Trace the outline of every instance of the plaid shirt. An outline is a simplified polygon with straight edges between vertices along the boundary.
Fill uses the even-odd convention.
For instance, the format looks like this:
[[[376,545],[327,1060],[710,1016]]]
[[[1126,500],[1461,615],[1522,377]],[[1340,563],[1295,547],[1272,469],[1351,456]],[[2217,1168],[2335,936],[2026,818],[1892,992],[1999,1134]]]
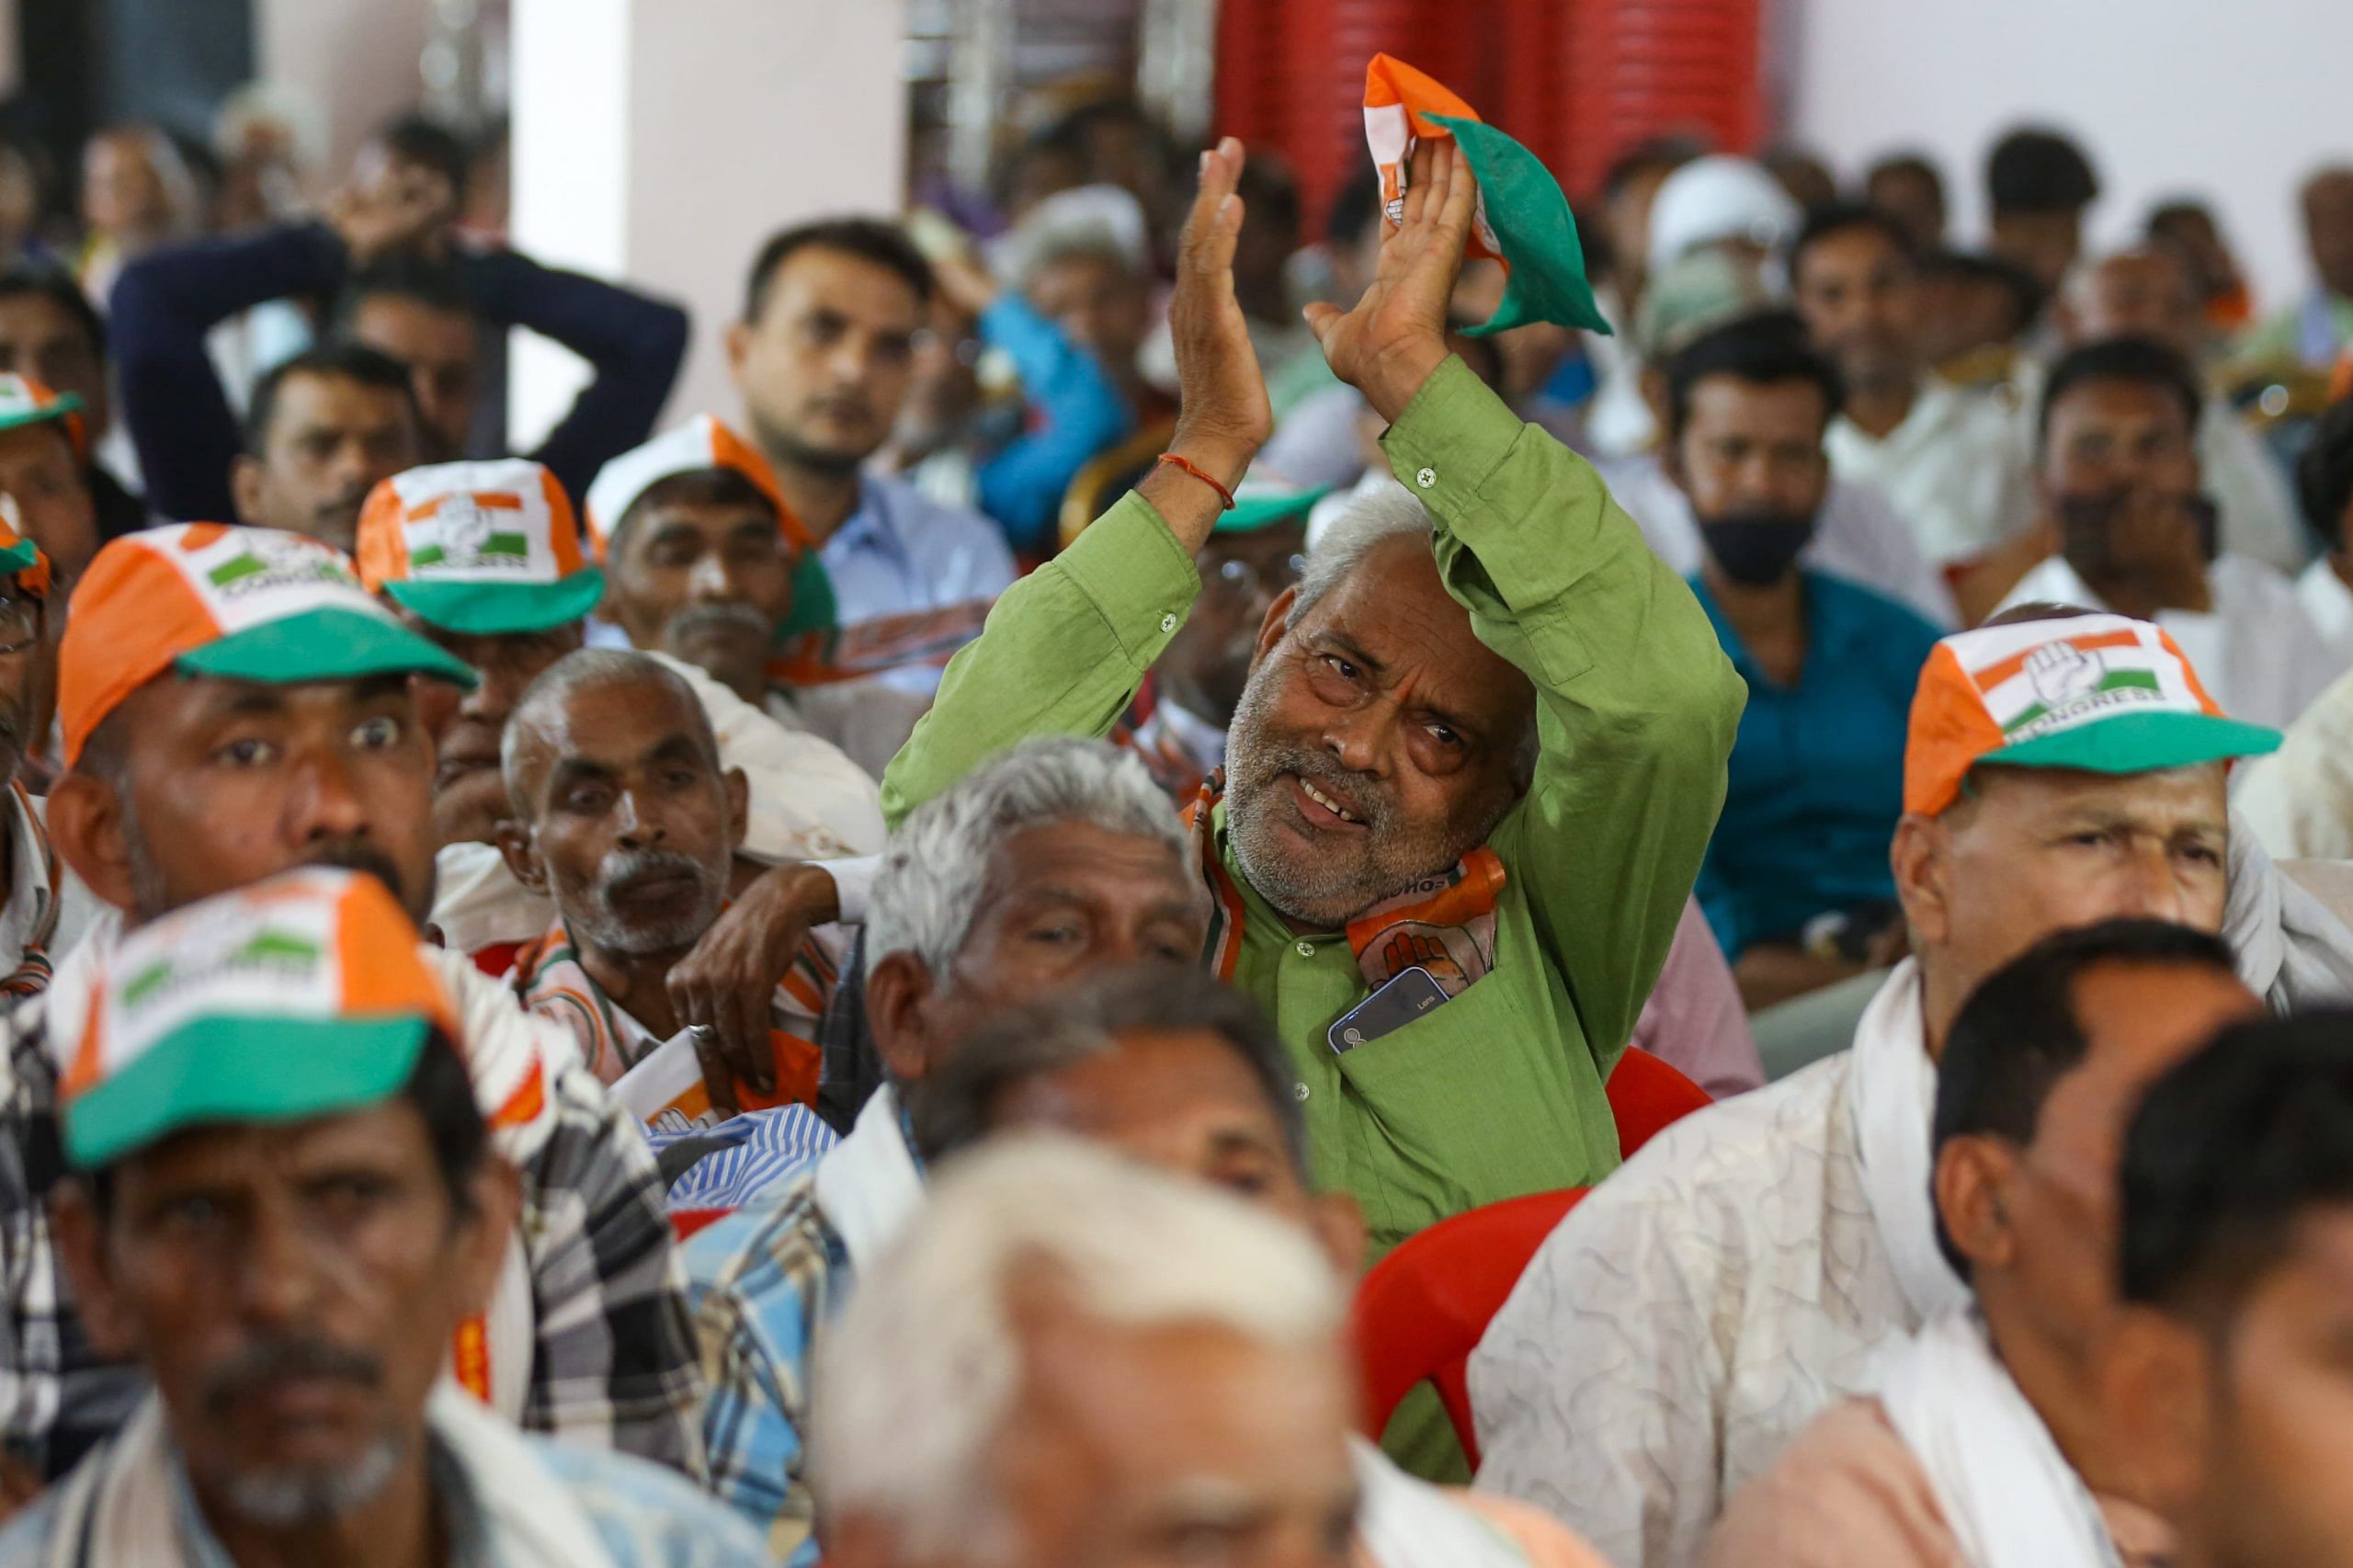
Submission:
[[[526,1428],[634,1454],[700,1477],[699,1379],[680,1269],[665,1213],[664,1186],[640,1130],[575,1061],[547,1068],[554,1123],[532,1156],[518,1163],[524,1199],[518,1230],[532,1292],[533,1354],[520,1421]],[[65,1172],[58,1124],[56,1072],[44,1040],[44,1007],[27,1003],[6,1022],[6,1083],[0,1085],[0,1445],[53,1480],[119,1426],[146,1387],[139,1368],[102,1361],[85,1338],[50,1233],[47,1197]]]
[[[810,1358],[817,1331],[847,1295],[852,1269],[846,1244],[816,1205],[813,1165],[773,1194],[773,1202],[740,1212],[704,1230],[687,1243],[686,1257],[709,1392],[702,1429],[710,1465],[708,1485],[720,1499],[765,1531],[776,1560],[803,1568],[818,1561],[803,1440],[808,1417]]]

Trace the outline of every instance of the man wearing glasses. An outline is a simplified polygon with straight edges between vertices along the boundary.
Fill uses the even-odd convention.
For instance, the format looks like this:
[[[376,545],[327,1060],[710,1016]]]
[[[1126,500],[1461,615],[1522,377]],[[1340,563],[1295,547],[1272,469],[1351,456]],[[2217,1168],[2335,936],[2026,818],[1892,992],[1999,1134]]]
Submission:
[[[1203,779],[1223,766],[1228,733],[1272,605],[1299,582],[1303,569],[1308,512],[1328,489],[1258,491],[1244,486],[1233,510],[1223,513],[1196,561],[1202,591],[1193,613],[1173,636],[1113,739],[1138,751],[1158,779],[1181,804],[1192,801]]]

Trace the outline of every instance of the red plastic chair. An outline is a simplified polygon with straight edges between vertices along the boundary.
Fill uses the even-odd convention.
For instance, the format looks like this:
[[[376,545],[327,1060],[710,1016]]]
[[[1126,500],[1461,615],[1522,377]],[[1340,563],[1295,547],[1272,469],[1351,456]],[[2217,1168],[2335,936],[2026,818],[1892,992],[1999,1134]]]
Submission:
[[[1409,1238],[1370,1271],[1358,1288],[1352,1309],[1352,1330],[1364,1387],[1367,1432],[1377,1437],[1407,1393],[1423,1381],[1432,1381],[1474,1470],[1478,1461],[1467,1382],[1467,1360],[1538,1247],[1587,1189],[1577,1188],[1530,1195],[1482,1207],[1438,1223]]]
[[[1467,1386],[1467,1360],[1541,1243],[1586,1190],[1580,1188],[1531,1195],[1488,1205],[1438,1223],[1405,1241],[1366,1275],[1353,1302],[1352,1326],[1365,1392],[1369,1432],[1378,1436],[1406,1394],[1422,1381],[1432,1381],[1472,1467],[1479,1461]],[[1629,1156],[1674,1121],[1711,1103],[1710,1096],[1680,1072],[1647,1052],[1630,1048],[1606,1086],[1625,1156]]]
[[[1605,1087],[1619,1131],[1621,1156],[1629,1158],[1666,1127],[1684,1117],[1712,1103],[1708,1092],[1665,1062],[1639,1049],[1629,1048]]]

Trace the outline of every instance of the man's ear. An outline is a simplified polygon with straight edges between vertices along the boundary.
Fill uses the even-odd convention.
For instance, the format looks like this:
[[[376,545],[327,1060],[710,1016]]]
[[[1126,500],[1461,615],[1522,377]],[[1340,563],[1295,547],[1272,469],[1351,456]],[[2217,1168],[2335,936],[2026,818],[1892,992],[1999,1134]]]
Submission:
[[[723,338],[724,353],[731,375],[740,383],[742,368],[749,353],[754,330],[750,323],[740,320],[729,324]]]
[[[2133,1433],[2135,1451],[2131,1501],[2176,1521],[2195,1511],[2201,1493],[2205,1456],[2210,1452],[2217,1382],[2216,1349],[2196,1328],[2147,1306],[2128,1303],[2101,1339],[2097,1373],[2101,1412],[2109,1430]]]
[[[729,808],[729,845],[731,849],[739,849],[744,843],[748,830],[748,778],[744,769],[731,767],[724,771],[723,779]]]
[[[1938,819],[1908,812],[1901,818],[1891,846],[1890,858],[1894,885],[1910,932],[1914,949],[1948,941],[1950,935],[1946,826]]]
[[[251,455],[241,453],[233,459],[230,475],[233,502],[241,522],[256,524],[262,514],[261,494],[264,479],[264,466]]]
[[[47,798],[46,813],[51,843],[77,877],[102,901],[127,913],[133,912],[136,900],[121,804],[114,786],[93,775],[71,770],[57,780]]]
[[[487,1312],[508,1245],[515,1244],[514,1234],[521,1207],[520,1178],[516,1167],[495,1155],[486,1155],[467,1184],[472,1208],[458,1228],[459,1247],[454,1281],[459,1289],[457,1306],[468,1316]]]
[[[1932,1178],[1933,1196],[1938,1218],[1956,1249],[1973,1265],[2004,1267],[2014,1259],[2018,1245],[2005,1196],[2016,1167],[2017,1153],[1996,1136],[1970,1133],[1949,1140],[1938,1154]]]
[[[50,1199],[51,1227],[57,1251],[71,1282],[77,1312],[91,1346],[107,1361],[135,1361],[140,1350],[135,1324],[115,1287],[105,1252],[105,1226],[84,1180],[76,1178],[57,1184]]]
[[[1299,585],[1293,585],[1287,587],[1273,599],[1262,621],[1252,660],[1253,670],[1269,655],[1289,630],[1289,621],[1299,595]]]
[[[544,866],[537,852],[534,835],[530,825],[513,818],[501,819],[494,830],[499,850],[511,873],[527,888],[544,896],[549,894],[548,880]]]
[[[882,1062],[894,1082],[917,1082],[926,1074],[935,1044],[930,1006],[936,990],[926,963],[914,952],[902,949],[870,963],[864,994],[869,1022]]]

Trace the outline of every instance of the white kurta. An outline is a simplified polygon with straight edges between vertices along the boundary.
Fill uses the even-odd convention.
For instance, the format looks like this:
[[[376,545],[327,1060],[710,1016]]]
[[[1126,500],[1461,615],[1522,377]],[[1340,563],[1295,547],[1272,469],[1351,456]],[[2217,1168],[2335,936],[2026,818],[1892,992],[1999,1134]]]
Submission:
[[[2353,860],[2353,673],[2337,678],[2287,731],[2279,751],[2246,766],[2233,793],[2234,807],[2275,859]]]
[[[2325,557],[2309,564],[2295,582],[2298,600],[2311,624],[2327,647],[2336,671],[2353,669],[2353,591],[2336,573],[2329,560]]]
[[[1842,415],[1833,420],[1824,440],[1835,473],[1840,480],[1869,487],[1885,498],[1911,530],[1919,551],[1938,566],[1981,556],[2032,520],[2029,481],[2029,449],[2008,406],[1990,395],[1963,392],[1934,379],[1925,381],[1908,415],[1885,439],[1875,439]]]
[[[2211,611],[2164,610],[2155,619],[2176,641],[2212,697],[2231,717],[2284,730],[2317,699],[2336,672],[2325,645],[2299,604],[2295,585],[2281,574],[2251,559],[2224,553],[2208,569]],[[2036,602],[2068,604],[2092,609],[2109,609],[2063,556],[2052,556],[2027,574],[2003,602],[2002,608]]]
[[[1883,1114],[1875,1160],[1858,1117],[1857,1050],[1825,1060],[1782,1082],[1701,1111],[1670,1127],[1571,1212],[1537,1254],[1470,1363],[1470,1385],[1483,1459],[1477,1484],[1555,1512],[1620,1568],[1682,1568],[1695,1562],[1725,1500],[1772,1465],[1788,1441],[1831,1403],[1870,1388],[1881,1348],[1917,1329],[1928,1312],[1966,1300],[1959,1281],[1935,1259],[1926,1174],[1933,1085],[1918,1009],[1916,968],[1907,961],[1893,975],[1859,1029],[1888,1061],[1904,1049],[1915,1053],[1910,1114]],[[1909,1220],[1876,1218],[1876,1207],[1911,1209]],[[1902,1266],[1885,1231],[1907,1234]],[[1918,1170],[1915,1186],[1892,1167]]]

